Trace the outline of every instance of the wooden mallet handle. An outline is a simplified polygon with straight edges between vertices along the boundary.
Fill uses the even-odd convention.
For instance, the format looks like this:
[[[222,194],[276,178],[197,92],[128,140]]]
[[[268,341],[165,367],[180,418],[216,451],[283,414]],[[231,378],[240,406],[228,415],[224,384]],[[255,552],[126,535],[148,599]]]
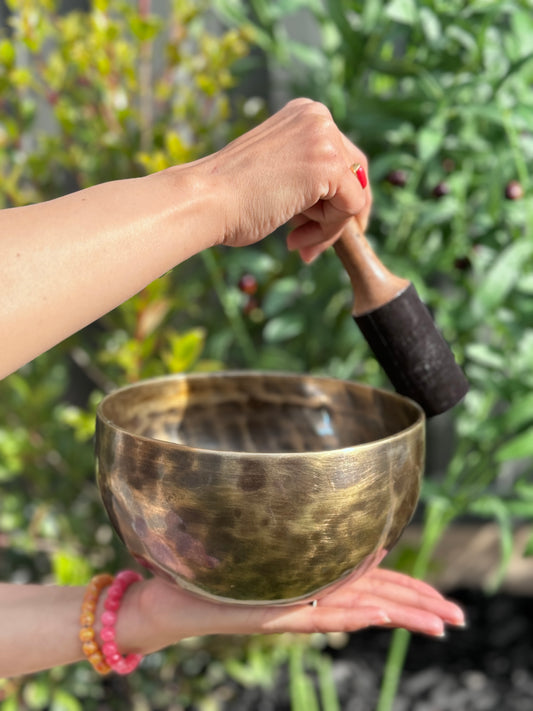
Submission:
[[[354,305],[353,316],[359,316],[379,308],[392,300],[408,287],[411,282],[392,273],[384,266],[370,246],[356,218],[353,218],[335,244],[334,248],[349,276],[354,294]]]

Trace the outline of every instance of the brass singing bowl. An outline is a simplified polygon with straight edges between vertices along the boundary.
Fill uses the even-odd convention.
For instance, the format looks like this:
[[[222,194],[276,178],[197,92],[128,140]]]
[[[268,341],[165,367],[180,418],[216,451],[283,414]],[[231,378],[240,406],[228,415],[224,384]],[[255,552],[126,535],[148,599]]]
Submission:
[[[147,568],[196,594],[219,601],[248,604],[277,604],[316,599],[349,576],[355,577],[378,563],[397,541],[416,508],[424,463],[425,418],[421,407],[398,394],[332,378],[248,371],[169,376],[145,381],[117,390],[102,400],[97,413],[96,444],[98,486],[111,523],[131,554]]]

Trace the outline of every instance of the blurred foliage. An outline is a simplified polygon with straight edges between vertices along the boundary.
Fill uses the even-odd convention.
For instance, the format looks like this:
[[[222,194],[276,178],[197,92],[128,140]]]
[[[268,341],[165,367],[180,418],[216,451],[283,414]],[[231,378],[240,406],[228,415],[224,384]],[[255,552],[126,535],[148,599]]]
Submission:
[[[236,22],[255,21],[260,27],[259,42],[284,69],[290,93],[306,94],[327,104],[341,128],[369,154],[375,206],[368,236],[391,270],[413,280],[464,367],[472,387],[463,404],[445,418],[451,420],[456,437],[445,445],[449,452],[436,475],[424,481],[425,531],[411,571],[424,576],[434,548],[445,528],[460,514],[497,520],[501,529],[502,564],[494,586],[500,581],[513,549],[513,526],[520,521],[533,521],[533,486],[531,479],[533,456],[533,327],[533,202],[532,198],[533,126],[533,54],[529,40],[533,26],[530,0],[365,0],[287,1],[276,5],[257,0],[247,4],[231,0],[218,0],[219,8]],[[407,645],[405,632],[396,633],[378,711],[390,710]]]
[[[325,102],[344,131],[369,154],[375,206],[368,237],[388,267],[413,281],[466,370],[472,387],[464,403],[443,419],[456,434],[443,446],[449,457],[425,483],[425,536],[415,561],[415,573],[423,575],[440,534],[456,516],[471,513],[501,522],[503,562],[510,556],[514,523],[533,518],[531,467],[533,456],[533,205],[530,173],[533,160],[533,55],[529,50],[533,24],[529,0],[282,0],[217,0],[217,18],[206,1],[172,0],[165,18],[149,12],[150,2],[92,0],[89,12],[59,12],[55,0],[9,0],[10,20],[0,43],[0,208],[47,199],[102,181],[140,175],[209,153],[264,116],[263,101],[239,96],[239,84],[254,67],[250,47],[259,45],[276,77],[284,76],[286,96],[304,94]],[[383,385],[385,380],[350,318],[352,296],[349,283],[332,252],[307,268],[277,236],[246,250],[210,250],[166,275],[118,309],[0,383],[0,577],[5,580],[84,583],[92,572],[131,564],[107,523],[94,482],[92,440],[95,408],[103,393],[116,386],[161,373],[228,366],[318,372]],[[230,704],[236,685],[270,687],[281,663],[289,664],[292,708],[337,708],[325,657],[316,650],[328,640],[318,636],[309,641],[279,638],[192,640],[150,658],[132,678],[97,680],[86,664],[0,684],[0,709],[218,709]],[[388,708],[395,684],[391,680],[381,708]],[[319,695],[309,681],[308,670],[317,675]]]

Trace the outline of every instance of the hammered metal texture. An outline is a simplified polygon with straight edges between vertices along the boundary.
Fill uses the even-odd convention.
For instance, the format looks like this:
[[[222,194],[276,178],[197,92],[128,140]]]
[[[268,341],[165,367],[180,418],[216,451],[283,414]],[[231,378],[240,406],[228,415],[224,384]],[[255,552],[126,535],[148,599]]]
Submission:
[[[148,568],[195,593],[217,600],[250,604],[286,603],[314,598],[349,575],[355,576],[378,562],[396,542],[416,508],[424,463],[425,419],[420,406],[396,394],[330,378],[250,371],[171,376],[149,380],[118,390],[105,398],[98,409],[96,434],[97,478],[104,505],[114,528],[134,557]]]

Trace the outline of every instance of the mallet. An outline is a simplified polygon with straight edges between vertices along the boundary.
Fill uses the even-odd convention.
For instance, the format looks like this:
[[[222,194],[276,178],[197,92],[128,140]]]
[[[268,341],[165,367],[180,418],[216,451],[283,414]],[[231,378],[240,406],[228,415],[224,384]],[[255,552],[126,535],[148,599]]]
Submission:
[[[429,418],[450,409],[464,397],[468,389],[468,382],[463,372],[456,362],[450,348],[437,328],[427,308],[420,299],[413,284],[407,280],[393,274],[382,264],[371,248],[355,218],[346,227],[341,237],[335,244],[335,250],[349,275],[355,297],[353,316],[378,361],[396,390],[420,404]]]

